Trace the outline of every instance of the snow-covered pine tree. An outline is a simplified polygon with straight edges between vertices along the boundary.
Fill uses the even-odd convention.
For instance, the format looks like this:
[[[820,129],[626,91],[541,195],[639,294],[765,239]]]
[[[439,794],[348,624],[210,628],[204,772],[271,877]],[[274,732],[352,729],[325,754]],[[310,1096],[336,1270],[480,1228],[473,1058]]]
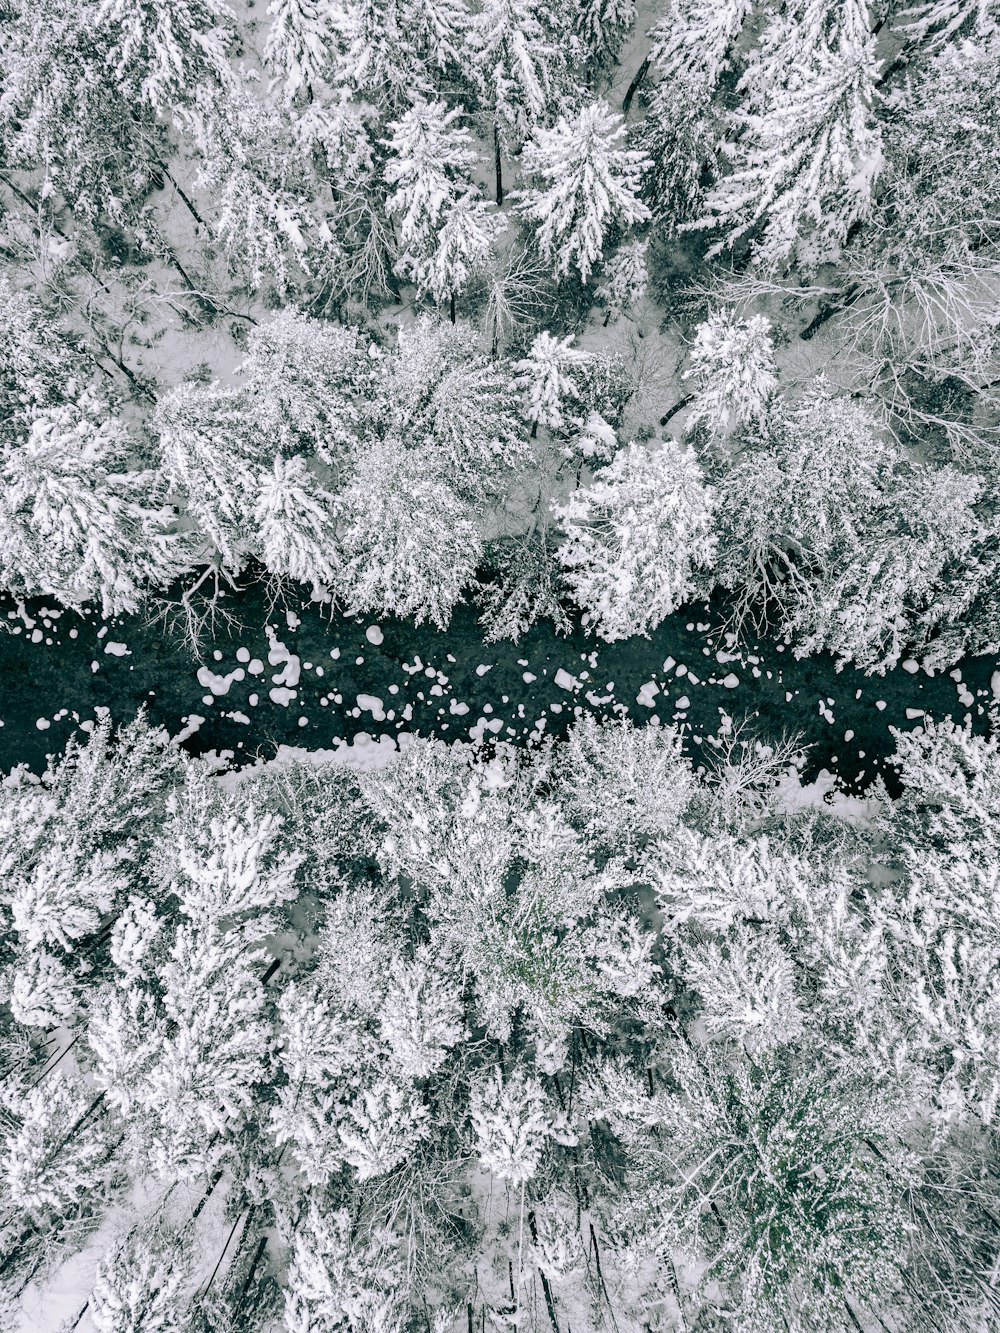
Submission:
[[[279,997],[280,1043],[277,1061],[288,1080],[279,1087],[269,1114],[269,1129],[279,1147],[288,1144],[308,1183],[321,1186],[344,1167],[347,1159],[339,1130],[345,1100],[357,1092],[365,1071],[376,1066],[384,1057],[384,1049],[365,1028],[365,1023],[323,992],[321,980],[317,985],[292,985]]]
[[[883,1308],[888,1295],[902,1290],[908,1245],[906,1194],[914,1179],[912,1162],[894,1148],[892,1100],[866,1085],[860,1068],[836,1072],[809,1047],[801,1055],[752,1061],[740,1048],[715,1043],[697,1048],[674,1041],[669,1066],[676,1091],[660,1093],[644,1114],[673,1145],[657,1166],[656,1138],[646,1140],[629,1176],[630,1188],[623,1206],[647,1212],[651,1249],[695,1246],[709,1263],[701,1282],[723,1281],[739,1322],[748,1328],[821,1327],[834,1305],[842,1310],[845,1290],[860,1308]],[[717,1213],[704,1208],[705,1197],[711,1197]]]
[[[356,471],[338,497],[337,518],[341,560],[333,590],[351,616],[373,611],[426,619],[444,629],[464,587],[471,581],[482,551],[482,535],[455,492],[441,476],[429,471],[426,456],[389,441],[375,445],[358,461]]]
[[[781,269],[794,259],[807,270],[837,254],[853,224],[866,216],[870,207],[873,184],[882,166],[881,135],[874,122],[873,101],[878,68],[867,0],[849,0],[833,8],[823,0],[810,0],[773,18],[740,84],[747,106],[734,112],[734,133],[724,149],[734,168],[707,193],[703,217],[685,226],[726,231],[710,253],[718,253],[752,231],[760,232],[753,241],[754,262],[764,268]]]
[[[547,1199],[543,1205],[534,1207],[528,1217],[532,1239],[530,1252],[534,1263],[550,1284],[558,1289],[570,1290],[570,1284],[581,1275],[586,1265],[587,1255],[582,1233],[576,1224],[575,1209],[558,1200]]]
[[[560,801],[573,825],[582,831],[588,843],[602,848],[610,855],[633,855],[656,839],[666,837],[676,828],[694,791],[690,771],[681,751],[680,738],[674,729],[652,725],[637,727],[626,721],[602,725],[589,713],[573,725],[557,758]]]
[[[88,856],[71,829],[61,833],[53,829],[53,840],[43,847],[30,869],[13,875],[10,882],[10,909],[13,924],[22,944],[30,950],[44,946],[59,952],[70,953],[80,940],[95,933],[104,917],[126,889],[128,882],[125,854],[102,848]]]
[[[192,1179],[202,1174],[223,1145],[251,1114],[258,1088],[267,1078],[272,1034],[261,978],[268,959],[263,950],[249,947],[236,929],[225,932],[182,925],[158,976],[163,989],[164,1016],[152,1063],[137,1091],[143,1114],[140,1144],[155,1173],[162,1179]],[[108,1095],[122,1103],[136,1093],[132,1088],[127,1095],[111,1087]]]
[[[726,1036],[742,1044],[753,1058],[804,1037],[805,1017],[797,992],[795,964],[775,932],[735,928],[721,941],[706,939],[687,941],[683,951],[678,951],[685,980],[701,1003],[701,1017],[705,1030],[713,1037]]]
[[[701,213],[705,175],[716,174],[723,128],[721,112],[696,75],[660,79],[651,92],[647,115],[634,127],[633,142],[647,155],[650,164],[644,173],[642,185],[643,196],[658,224],[671,232]]]
[[[117,981],[124,986],[135,986],[142,979],[145,960],[149,954],[163,925],[162,919],[157,917],[154,905],[151,900],[140,895],[132,895],[114,924],[111,934],[109,952]]]
[[[571,596],[588,615],[592,631],[609,641],[647,633],[695,591],[695,570],[712,564],[717,543],[713,530],[713,495],[693,454],[667,439],[655,451],[634,443],[620,450],[610,464],[596,471],[592,482],[552,508],[565,536],[557,552]]]
[[[520,1186],[534,1177],[539,1168],[543,1151],[552,1130],[552,1120],[542,1085],[522,1069],[505,1078],[496,1072],[471,1088],[470,1115],[476,1149],[483,1166],[494,1176],[510,1185]]]
[[[337,32],[330,10],[321,0],[270,0],[266,11],[271,22],[264,48],[264,60],[281,82],[285,98],[291,102],[302,96],[310,103],[329,75]]]
[[[448,1051],[462,1039],[465,1029],[462,1020],[462,1003],[453,981],[434,965],[425,949],[412,963],[397,970],[390,983],[378,1015],[381,1031],[391,1051],[393,1059],[404,1077],[418,1079],[428,1078],[446,1060]]]
[[[411,102],[415,96],[424,96],[430,93],[426,71],[414,45],[421,35],[410,23],[410,12],[404,0],[344,0],[332,12],[339,34],[339,45],[334,76],[335,82],[352,89],[365,100],[369,100],[383,113],[394,114]]]
[[[16,1022],[27,1028],[49,1028],[73,1021],[78,1017],[84,998],[74,973],[63,959],[42,948],[36,948],[25,953],[5,971],[4,981],[12,1016]]]
[[[103,1097],[59,1069],[29,1089],[9,1095],[8,1112],[15,1119],[3,1140],[2,1181],[5,1192],[15,1206],[38,1219],[50,1211],[60,1215],[104,1185],[102,1167],[109,1157],[110,1136],[101,1104]]]
[[[443,101],[418,99],[399,118],[389,124],[386,145],[389,154],[385,167],[386,179],[393,188],[388,201],[389,211],[398,217],[400,240],[407,249],[418,251],[426,249],[432,235],[438,231],[452,201],[468,189],[471,182],[469,171],[478,158],[470,129],[458,123],[463,115],[460,108],[449,109]]]
[[[311,585],[314,597],[335,581],[337,560],[337,542],[334,516],[336,497],[326,489],[301,455],[294,455],[289,458],[275,457],[271,471],[263,475],[254,511],[259,558],[272,575]]]
[[[571,440],[571,451],[583,459],[604,462],[610,461],[618,447],[617,435],[610,425],[598,411],[592,410],[580,426],[579,431]]]
[[[668,0],[665,13],[649,32],[650,54],[662,79],[670,83],[687,80],[697,80],[707,98],[713,94],[723,73],[729,68],[731,52],[752,9],[752,0],[724,0],[720,3],[709,0]]]
[[[635,239],[622,244],[605,266],[602,279],[595,292],[595,297],[602,302],[607,310],[606,324],[627,314],[645,297],[648,283],[647,255],[648,241]]]
[[[535,0],[485,0],[483,7],[473,16],[468,35],[468,54],[480,93],[493,118],[496,191],[496,203],[503,203],[502,151],[518,150],[543,117],[555,89],[559,58],[544,29]]]
[[[192,100],[199,84],[228,85],[235,79],[228,57],[234,26],[234,13],[223,0],[97,0],[93,21],[106,36],[118,80],[157,111],[175,114]]]
[[[485,792],[480,775],[471,770],[467,754],[436,741],[419,744],[419,753],[407,750],[385,782],[358,776],[366,801],[388,832],[378,848],[378,861],[388,875],[404,874],[445,892],[452,877],[469,872],[479,884],[484,899],[501,887],[513,846],[508,827],[513,794],[508,791],[509,782]],[[378,966],[386,947],[384,928],[378,929],[377,905],[368,893],[368,907],[362,922],[346,934],[347,962],[359,947],[366,947]],[[463,860],[459,848],[475,839],[480,852],[477,861]],[[367,991],[375,984],[367,975],[370,969],[366,962],[360,974]]]
[[[364,1040],[356,1015],[342,1002],[344,995],[326,995],[321,975],[315,985],[293,983],[285,988],[277,1002],[281,1025],[281,1063],[293,1088],[298,1090],[302,1084],[312,1084],[325,1090],[333,1081],[344,1076],[353,1077],[361,1051],[370,1052],[371,1048]]]
[[[57,406],[65,401],[67,388],[81,381],[82,368],[73,352],[28,292],[15,289],[6,274],[0,274],[0,442],[15,443],[21,439],[38,413],[43,409]]]
[[[417,100],[400,119],[389,124],[388,157],[385,167],[386,178],[392,189],[387,201],[388,211],[399,219],[399,237],[402,253],[396,269],[403,277],[415,282],[420,292],[430,292],[439,305],[449,302],[454,320],[454,298],[464,286],[473,268],[483,266],[492,241],[506,223],[483,201],[477,199],[472,188],[470,170],[478,158],[469,129],[456,123],[462,114],[459,108],[447,109],[445,102]]]
[[[177,761],[162,732],[155,732],[140,718],[120,731],[113,745],[107,718],[94,726],[84,748],[72,739],[63,755],[51,762],[38,785],[15,781],[3,788],[0,804],[0,874],[7,885],[12,956],[5,979],[11,1009],[19,1022],[29,1026],[53,1025],[72,1020],[85,996],[79,983],[106,962],[106,925],[123,907],[152,846],[147,820],[154,811],[162,815],[164,801],[175,780]]]
[[[534,337],[527,356],[515,364],[518,385],[524,398],[526,416],[536,427],[540,425],[557,430],[567,425],[567,411],[572,403],[581,403],[583,394],[579,377],[574,378],[573,370],[585,367],[591,359],[590,353],[573,347],[573,334],[560,339],[544,331]]]
[[[969,853],[987,869],[995,859],[1000,843],[1000,735],[977,735],[970,724],[926,718],[921,729],[894,731],[895,753],[892,763],[904,788],[893,810],[894,845],[919,855],[928,835],[937,853],[956,857],[964,843]]]
[[[467,325],[454,326],[438,318],[424,314],[411,325],[400,330],[394,352],[382,361],[383,389],[380,396],[383,400],[375,429],[381,437],[395,436],[412,445],[417,443],[426,430],[424,415],[429,391],[453,370],[464,365],[476,348],[475,332]]]
[[[258,810],[251,799],[243,809],[225,812],[221,807],[217,790],[203,776],[190,778],[180,799],[175,799],[164,839],[165,849],[175,876],[171,887],[185,916],[201,929],[210,930],[243,919],[243,939],[260,939],[267,933],[271,919],[269,911],[297,895],[296,872],[302,860],[301,853],[287,855],[283,846],[281,817],[276,812]]]
[[[361,1182],[390,1173],[428,1137],[432,1127],[426,1103],[412,1083],[418,1069],[430,1076],[462,1034],[460,1000],[449,992],[439,972],[427,972],[399,959],[383,905],[374,903],[372,895],[349,890],[331,908],[321,937],[318,968],[311,983],[295,987],[279,1003],[282,1031],[281,1065],[288,1077],[271,1112],[271,1125],[278,1143],[289,1143],[308,1180],[322,1184],[347,1164]]]
[[[322,1210],[312,1202],[293,1235],[283,1316],[285,1333],[337,1333],[350,1326],[376,1333],[402,1333],[405,1326],[405,1307],[398,1290],[402,1285],[402,1274],[393,1254],[377,1237],[356,1236],[347,1211]]]
[[[957,37],[982,37],[996,33],[1000,11],[995,0],[919,0],[897,14],[895,26],[907,35],[936,48]]]
[[[543,257],[553,263],[556,276],[564,276],[576,266],[584,283],[601,257],[608,230],[613,224],[625,228],[648,220],[651,212],[639,198],[642,176],[650,161],[642,152],[622,146],[625,130],[622,119],[600,100],[585,106],[573,117],[560,116],[553,129],[536,128],[521,157],[526,175],[539,179],[539,185],[515,192],[518,212],[536,227],[536,242]]]
[[[431,1131],[428,1107],[410,1081],[391,1075],[377,1078],[346,1106],[337,1127],[345,1161],[352,1167],[358,1181],[362,1182],[386,1175],[410,1157]]]
[[[981,492],[980,478],[943,468],[931,472],[908,461],[898,446],[883,439],[881,424],[870,406],[845,397],[834,397],[823,379],[811,386],[791,411],[773,415],[766,439],[751,442],[720,482],[717,503],[720,542],[716,571],[720,584],[737,592],[734,610],[738,620],[766,614],[800,644],[798,651],[817,651],[821,645],[868,670],[882,672],[898,660],[904,648],[924,642],[930,626],[962,611],[947,593],[957,580],[970,598],[981,575],[974,550],[983,530],[975,509]]]
[[[582,46],[585,59],[603,67],[613,66],[636,19],[636,8],[634,0],[586,0],[576,10],[574,20],[576,34]]]
[[[518,640],[542,618],[550,619],[557,634],[569,634],[573,624],[560,600],[559,570],[554,543],[545,527],[537,527],[523,538],[503,539],[488,545],[485,564],[491,575],[490,582],[481,582],[475,596],[483,610],[480,620],[485,629],[484,642],[495,642],[502,639]]]
[[[0,135],[6,166],[16,172],[38,173],[39,202],[45,214],[68,204],[77,220],[93,224],[102,215],[119,223],[136,220],[158,169],[155,159],[164,149],[165,135],[149,107],[140,106],[115,77],[105,33],[95,26],[92,4],[67,5],[60,0],[40,0],[36,3],[7,8],[4,20],[4,40],[0,48],[0,81],[4,90],[0,105]],[[74,251],[68,238],[61,248],[68,259]]]
[[[756,315],[741,319],[729,310],[715,310],[697,328],[691,351],[691,365],[683,377],[695,379],[694,401],[688,419],[690,424],[705,422],[710,433],[723,435],[762,418],[778,387],[770,322],[765,316]]]
[[[107,403],[71,382],[66,386],[67,402],[35,412],[26,438],[0,453],[0,469],[4,490],[0,500],[0,583],[20,596],[51,595],[72,608],[97,601],[106,617],[136,610],[152,589],[168,586],[189,564],[190,551],[173,530],[175,516],[152,472],[131,470],[128,461],[135,448],[123,424],[111,415]]]
[[[471,21],[471,13],[467,0],[406,0],[406,30],[418,56],[424,65],[443,71],[461,64],[466,35]]]
[[[401,442],[411,450],[423,450],[427,460],[448,473],[456,492],[470,503],[470,512],[482,511],[484,490],[504,489],[505,479],[524,465],[531,454],[518,420],[516,391],[507,366],[484,355],[473,330],[466,324],[453,325],[426,317],[400,333],[395,356],[387,359],[380,394],[388,410],[380,417],[378,434]]]
[[[57,827],[65,836],[76,835],[88,854],[127,847],[130,858],[140,860],[151,847],[166,800],[178,780],[179,758],[163,729],[150,726],[142,712],[135,719],[112,730],[111,718],[106,714],[91,726],[84,744],[72,736],[62,754],[52,758],[39,787],[16,789],[13,796],[20,812],[22,801],[40,810],[51,825],[43,825],[38,848],[54,837]]]
[[[372,381],[372,364],[357,330],[305,315],[293,307],[287,307],[252,329],[247,342],[247,354],[238,371],[248,399],[248,408],[269,440],[286,455],[316,456],[331,467],[343,467],[347,456],[359,445],[362,411],[356,399],[366,397]]]
[[[622,977],[648,977],[648,936],[636,940],[620,920],[600,910],[606,895],[622,882],[617,861],[597,872],[583,844],[556,805],[547,802],[529,814],[531,773],[508,767],[487,787],[465,761],[439,745],[422,745],[401,761],[388,782],[364,785],[390,833],[380,855],[387,869],[421,880],[431,893],[431,947],[435,957],[447,958],[456,975],[474,978],[475,1012],[493,1038],[508,1043],[518,1014],[536,1048],[536,1064],[547,1074],[566,1065],[573,1023],[599,1024],[628,984]]]
[[[751,796],[733,821],[732,806],[718,785],[714,797],[724,796],[700,831],[684,820],[665,843],[651,852],[651,875],[678,976],[699,975],[707,1018],[738,1026],[741,1020],[732,997],[756,993],[759,1010],[745,1009],[741,1035],[754,1040],[752,1028],[778,1033],[783,1016],[771,1010],[760,982],[761,963],[765,960],[785,989],[789,1019],[845,1049],[857,1038],[859,1047],[873,1049],[867,1016],[880,1006],[887,954],[879,932],[870,930],[867,904],[858,904],[851,855],[832,849],[821,863],[813,856],[814,843],[804,855],[799,838],[759,832],[761,807]],[[717,947],[710,961],[701,951],[709,940]],[[728,995],[720,973],[727,968],[732,989]],[[718,978],[711,976],[714,962],[720,964]]]
[[[246,77],[223,90],[200,89],[194,119],[194,138],[199,150],[198,182],[213,201],[212,231],[223,247],[234,273],[251,288],[259,288],[270,280],[282,294],[294,280],[324,272],[339,251],[334,236],[309,204],[315,177],[305,144],[297,137],[290,111],[261,96],[253,81]]]
[[[244,567],[252,546],[253,512],[264,471],[271,466],[268,443],[250,414],[242,392],[219,385],[206,386],[188,383],[179,385],[161,398],[154,415],[154,427],[158,434],[161,476],[229,570],[237,572]]]
[[[425,257],[415,260],[412,265],[412,278],[419,292],[429,293],[439,307],[449,306],[451,320],[455,323],[455,303],[472,278],[487,270],[496,240],[507,228],[507,219],[471,189],[452,201],[443,225],[437,234],[435,247]]]
[[[141,717],[119,731],[113,743],[108,717],[94,725],[84,747],[72,737],[62,755],[53,758],[38,784],[14,781],[3,788],[0,809],[3,848],[0,859],[4,880],[13,895],[19,882],[31,880],[44,860],[55,873],[60,857],[78,860],[75,875],[81,888],[80,905],[48,920],[34,911],[25,914],[24,925],[36,943],[44,938],[61,944],[80,935],[73,927],[87,911],[87,904],[98,905],[116,872],[125,878],[152,845],[147,820],[154,811],[161,818],[165,798],[176,777],[177,755],[167,747],[165,733],[152,730]],[[73,881],[73,874],[66,872],[66,883]]]
[[[518,421],[516,392],[506,367],[477,356],[444,375],[436,387],[423,418],[430,430],[430,438],[456,491],[469,506],[470,516],[483,514],[490,496],[504,495],[530,464],[531,450]]]
[[[895,91],[882,128],[886,161],[870,218],[844,251],[841,284],[846,308],[834,316],[838,345],[845,346],[858,384],[876,383],[904,433],[917,437],[943,430],[957,459],[973,461],[980,455],[992,471],[990,430],[982,426],[996,412],[994,365],[999,345],[992,289],[1000,252],[1000,229],[985,202],[996,193],[1000,179],[1000,89],[994,76],[1000,54],[999,31],[974,41],[948,42]],[[974,397],[980,408],[969,421],[967,412],[947,409],[949,382],[963,403]]]
[[[977,558],[983,543],[990,543],[990,528],[980,518],[984,480],[952,467],[909,466],[899,458],[889,485],[892,502],[866,533],[867,540],[841,568],[836,584],[836,600],[828,598],[800,629],[800,652],[811,653],[828,644],[841,659],[880,673],[896,665],[908,646],[921,650],[938,625],[960,618],[990,572]]]
[[[136,1155],[142,1160],[148,1141],[148,1132],[160,1108],[152,1106],[147,1077],[162,1056],[167,1033],[154,996],[140,985],[128,982],[123,975],[120,983],[99,992],[99,1002],[93,1005],[89,1014],[86,1034],[90,1053],[89,1066],[96,1085],[106,1097],[109,1105],[122,1117],[135,1143]],[[150,952],[145,958],[139,981],[145,985],[154,974],[157,958]]]
[[[752,7],[748,0],[727,0],[719,5],[707,0],[670,0],[666,13],[650,31],[650,56],[659,78],[651,93],[647,116],[636,128],[635,142],[651,159],[643,180],[643,195],[657,220],[672,228],[698,213],[703,192],[702,178],[717,162],[719,140],[724,136],[720,113],[713,103],[721,76],[730,68],[732,51]]]
[[[189,1236],[154,1221],[141,1223],[130,1230],[106,1251],[98,1264],[89,1302],[89,1316],[98,1333],[175,1333],[184,1325],[191,1303],[190,1279],[195,1260]]]

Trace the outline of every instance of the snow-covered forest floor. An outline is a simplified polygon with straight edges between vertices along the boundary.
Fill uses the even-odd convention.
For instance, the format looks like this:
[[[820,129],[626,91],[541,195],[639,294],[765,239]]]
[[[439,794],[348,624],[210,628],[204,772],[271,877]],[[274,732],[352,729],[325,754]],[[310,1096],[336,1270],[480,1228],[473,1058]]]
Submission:
[[[14,1333],[579,1333],[987,1333],[1000,1325],[1000,1009],[1000,367],[1000,29],[990,0],[6,0],[0,17],[0,740],[9,771],[0,786],[0,1329]]]

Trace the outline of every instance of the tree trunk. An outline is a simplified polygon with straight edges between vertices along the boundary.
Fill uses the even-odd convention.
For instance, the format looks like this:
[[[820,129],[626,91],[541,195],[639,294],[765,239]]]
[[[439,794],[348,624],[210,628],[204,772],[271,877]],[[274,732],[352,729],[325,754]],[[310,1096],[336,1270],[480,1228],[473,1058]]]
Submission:
[[[598,1243],[592,1221],[589,1226],[591,1246],[595,1262],[597,1274],[601,1289],[610,1309],[612,1304],[605,1281],[602,1268]]]
[[[239,1301],[239,1305],[242,1306],[251,1285],[258,1264],[267,1244],[267,1234],[265,1233],[260,1239],[252,1261],[247,1273],[246,1279],[240,1292]]]
[[[539,1270],[546,1307],[554,1333],[560,1333],[553,1297],[547,1277],[543,1270]],[[529,1213],[529,1226],[533,1242],[537,1245],[538,1234],[534,1210]]]
[[[103,1103],[106,1093],[102,1090],[91,1103],[88,1108],[71,1127],[48,1156],[48,1161],[54,1161],[73,1136],[86,1122],[90,1117]]]
[[[501,154],[499,130],[498,126],[495,121],[494,126],[495,182],[496,180],[496,201],[498,206],[503,205],[502,165],[501,162]]]
[[[810,340],[824,323],[857,301],[863,294],[859,284],[854,283],[837,299],[821,308],[810,322],[799,334],[800,340]]]
[[[623,115],[628,115],[634,95],[644,80],[650,66],[650,59],[648,55],[643,61],[627,89],[623,103]]]
[[[247,1213],[238,1215],[227,1237],[216,1264],[204,1289],[201,1293],[201,1300],[204,1300],[212,1286],[239,1225],[246,1217],[247,1226],[253,1211],[253,1205],[251,1205]]]
[[[453,290],[450,295],[449,309],[450,321],[453,325],[456,323],[456,298]]]
[[[224,1173],[224,1169],[220,1167],[215,1172],[206,1190],[198,1204],[193,1211],[191,1215],[191,1222],[194,1222],[198,1218],[221,1179]]]
[[[672,418],[692,401],[694,396],[692,393],[683,397],[668,410],[660,420],[660,425],[664,427]]]
[[[68,1333],[72,1333],[78,1327],[89,1307],[89,1298],[84,1303],[82,1307],[77,1314],[73,1322],[68,1327]]]
[[[176,193],[188,211],[199,226],[205,226],[204,220],[196,207],[170,171],[166,163],[154,153],[152,159],[158,169],[172,184]]]

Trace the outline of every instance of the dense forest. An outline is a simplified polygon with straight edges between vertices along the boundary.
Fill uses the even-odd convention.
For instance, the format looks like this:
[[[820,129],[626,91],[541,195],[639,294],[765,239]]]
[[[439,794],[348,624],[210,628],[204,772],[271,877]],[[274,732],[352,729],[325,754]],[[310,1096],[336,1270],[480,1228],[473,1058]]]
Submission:
[[[2,1272],[11,1327],[139,1333],[283,1328],[290,1333],[394,1333],[492,1328],[985,1330],[996,1327],[1000,949],[1000,749],[949,722],[899,740],[900,799],[874,792],[861,821],[786,805],[776,781],[789,755],[735,742],[707,780],[695,777],[671,729],[583,722],[562,743],[480,757],[466,747],[416,740],[393,765],[370,772],[291,761],[221,775],[204,759],[186,759],[140,719],[113,738],[106,723],[35,782],[15,773],[0,808],[5,886]]]
[[[995,32],[985,0],[952,0],[877,13],[859,0],[768,6],[672,0],[644,32],[631,4],[490,3],[473,14],[458,0],[379,4],[282,0],[238,14],[218,0],[46,1],[6,14],[0,108],[3,214],[0,584],[13,594],[136,611],[176,584],[189,631],[200,635],[224,587],[246,577],[304,584],[349,614],[391,612],[445,624],[458,598],[479,597],[486,638],[516,637],[539,617],[579,617],[608,641],[646,632],[682,603],[719,587],[731,594],[733,624],[766,624],[806,654],[821,649],[880,673],[909,650],[938,665],[999,647],[997,503],[997,100]],[[647,52],[627,89],[628,119],[611,105],[622,53]]]
[[[191,754],[146,716],[86,719],[43,774],[16,761],[0,785],[0,1330],[20,1333],[904,1333],[989,1333],[1000,1326],[1000,670],[973,695],[956,663],[1000,656],[1000,5],[992,0],[142,0],[0,0],[0,598],[0,638],[73,614],[149,627],[215,664],[248,589],[273,610],[300,598],[382,641],[381,616],[444,630],[470,605],[479,643],[517,647],[540,627],[622,649],[710,602],[721,667],[758,643],[876,681],[897,672],[953,675],[956,720],[916,708],[861,800],[809,801],[798,739],[729,718],[694,763],[683,709],[643,726],[574,709],[558,737],[482,720],[475,744],[403,735],[377,765],[301,755],[241,767]],[[299,661],[267,628],[271,666]],[[210,705],[224,678],[200,667]]]

